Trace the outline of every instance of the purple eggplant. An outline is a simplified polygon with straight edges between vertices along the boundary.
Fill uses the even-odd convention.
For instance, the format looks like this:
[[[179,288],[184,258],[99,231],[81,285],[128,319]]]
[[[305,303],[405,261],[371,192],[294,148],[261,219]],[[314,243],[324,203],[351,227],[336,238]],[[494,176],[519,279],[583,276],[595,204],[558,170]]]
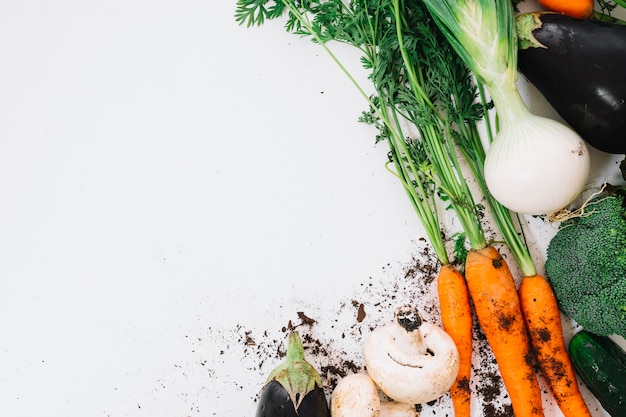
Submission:
[[[321,377],[314,367],[305,360],[303,346],[299,334],[293,330],[289,335],[285,361],[271,372],[259,396],[255,417],[329,417],[330,413],[327,399],[323,389]]]
[[[561,117],[590,145],[602,151],[615,154],[626,154],[626,83],[624,79],[626,72],[626,26],[615,23],[576,19],[560,14],[548,12],[534,12],[519,15],[517,22],[520,44],[518,59],[518,69],[543,95]]]

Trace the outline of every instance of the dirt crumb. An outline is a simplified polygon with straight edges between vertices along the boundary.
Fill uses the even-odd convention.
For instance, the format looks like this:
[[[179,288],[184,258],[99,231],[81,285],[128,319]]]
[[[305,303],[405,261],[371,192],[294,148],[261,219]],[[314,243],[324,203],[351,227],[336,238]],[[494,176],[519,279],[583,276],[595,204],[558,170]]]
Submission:
[[[294,317],[278,330],[282,337],[271,336],[277,332],[269,329],[259,336],[242,326],[237,329],[246,356],[256,357],[260,374],[268,374],[285,355],[287,333],[295,329],[300,332],[307,359],[319,372],[324,382],[324,389],[329,397],[339,381],[347,375],[366,371],[361,355],[362,342],[372,329],[392,319],[395,309],[401,304],[412,304],[418,307],[424,320],[441,325],[436,280],[440,264],[426,243],[420,240],[417,250],[405,264],[387,264],[382,267],[382,278],[366,277],[352,296],[336,306],[335,314],[336,318],[333,323],[319,323],[314,312],[296,311]],[[472,377],[466,386],[472,391],[484,417],[509,417],[514,415],[496,363],[482,331],[474,317],[474,351]],[[423,415],[449,416],[453,415],[449,394],[439,399],[419,406]]]

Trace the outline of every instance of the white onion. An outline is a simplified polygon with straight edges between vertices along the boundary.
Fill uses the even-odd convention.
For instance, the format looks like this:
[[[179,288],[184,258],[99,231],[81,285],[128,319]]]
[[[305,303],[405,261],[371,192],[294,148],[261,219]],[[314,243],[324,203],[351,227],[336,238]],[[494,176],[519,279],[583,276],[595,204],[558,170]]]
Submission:
[[[515,212],[532,215],[549,214],[567,207],[578,197],[585,187],[588,178],[590,166],[589,154],[586,144],[578,134],[567,126],[554,120],[536,115],[526,109],[516,112],[515,118],[507,118],[487,152],[484,172],[487,185],[493,197],[506,207]]]

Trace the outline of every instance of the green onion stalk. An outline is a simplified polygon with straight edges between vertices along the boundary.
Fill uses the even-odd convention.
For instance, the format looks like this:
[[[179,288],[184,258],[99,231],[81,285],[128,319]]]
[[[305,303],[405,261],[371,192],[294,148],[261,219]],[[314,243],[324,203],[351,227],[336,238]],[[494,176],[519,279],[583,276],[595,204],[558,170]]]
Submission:
[[[484,87],[486,79],[488,88],[497,89],[499,85],[506,85],[510,88],[516,88],[517,72],[517,52],[516,41],[510,41],[510,36],[516,39],[513,8],[507,2],[497,2],[501,8],[487,7],[487,14],[479,17],[475,14],[485,11],[478,4],[488,7],[490,2],[458,2],[458,7],[443,1],[416,0],[420,3],[426,4],[434,15],[439,17],[438,22],[451,50],[438,56],[445,61],[440,67],[445,68],[450,82],[443,84],[439,97],[451,97],[443,105],[447,115],[458,131],[455,137],[457,146],[467,162],[485,198],[497,228],[524,276],[531,277],[538,273],[528,246],[525,240],[519,214],[511,210],[494,197],[488,187],[484,169],[486,158],[484,142],[478,129],[477,122],[483,120],[485,128],[486,141],[489,145],[495,140],[489,115],[490,106]],[[462,32],[463,23],[455,24],[457,19],[468,25],[471,19],[483,23],[480,27],[486,34],[479,36]],[[462,14],[464,6],[473,13]],[[456,61],[452,57],[458,54],[462,62]],[[476,103],[476,95],[480,98],[480,109]],[[476,42],[480,45],[475,48],[469,44]]]
[[[489,117],[489,108],[483,86],[477,82],[465,64],[445,40],[435,37],[437,30],[433,28],[432,44],[425,49],[440,51],[435,54],[429,54],[427,64],[431,71],[438,75],[431,85],[436,92],[437,102],[432,106],[438,106],[439,117],[445,124],[444,130],[453,138],[457,148],[464,157],[486,201],[498,229],[525,277],[536,275],[536,267],[524,238],[518,214],[511,211],[493,197],[489,191],[484,175],[485,151],[481,134],[478,128],[478,122],[483,120],[486,130],[487,140],[490,144],[494,140]],[[397,22],[404,20],[405,24],[403,28],[399,28],[399,38],[402,39],[402,30],[406,31],[423,24],[424,19],[415,22],[416,9],[423,8],[421,0],[405,0],[405,8],[411,12],[406,15],[414,16],[410,22],[407,17],[398,18]],[[400,1],[395,0],[396,7]],[[454,155],[453,149],[449,155]],[[405,57],[409,53],[405,51]]]
[[[347,4],[340,0],[297,2],[293,0],[260,1],[254,0],[238,0],[236,18],[239,23],[251,26],[289,14],[285,27],[288,32],[309,37],[321,46],[348,77],[370,106],[370,112],[364,112],[360,120],[378,127],[377,141],[386,141],[389,148],[388,169],[398,177],[425,231],[439,261],[444,265],[450,262],[443,238],[435,197],[436,192],[451,204],[458,217],[471,248],[482,248],[486,242],[480,223],[481,207],[474,202],[456,157],[452,138],[469,164],[475,179],[485,197],[497,226],[525,276],[536,275],[536,270],[527,246],[517,229],[520,225],[519,218],[490,194],[484,174],[485,153],[477,127],[477,122],[488,115],[482,88],[486,71],[468,70],[467,61],[473,62],[471,54],[456,54],[462,46],[440,41],[424,13],[424,6],[432,2],[417,0],[368,1],[358,0]],[[484,18],[499,25],[488,30],[485,39],[489,40],[496,52],[481,47],[483,67],[488,66],[491,55],[501,57],[492,68],[496,78],[508,78],[507,84],[514,83],[516,56],[511,44],[502,40],[514,29],[506,19],[494,20],[494,13]],[[362,65],[371,71],[370,77],[376,93],[370,97],[328,46],[331,40],[352,45],[362,51]],[[419,138],[410,140],[404,132],[402,120],[409,120],[417,129]],[[484,106],[476,105],[476,87],[472,87],[474,73],[479,72],[477,87]],[[493,141],[489,120],[486,121],[489,142]],[[457,255],[462,262],[462,249],[457,245]],[[443,2],[441,8],[450,11]]]
[[[574,370],[568,361],[559,362],[563,372],[554,373],[553,365],[555,354],[567,358],[567,350],[561,330],[561,321],[558,302],[549,282],[543,277],[538,275],[527,246],[517,232],[513,220],[516,211],[529,214],[547,212],[567,205],[582,192],[589,168],[588,154],[582,139],[569,128],[555,121],[534,115],[524,103],[517,88],[517,34],[513,6],[509,0],[422,0],[428,7],[450,45],[463,60],[478,82],[489,90],[498,118],[498,132],[493,140],[488,128],[488,150],[483,154],[480,146],[467,135],[466,140],[458,142],[490,204],[495,221],[522,271],[523,277],[518,288],[519,311],[528,340],[527,352],[532,352],[538,366],[559,407],[566,413],[566,402],[577,398],[585,405],[579,393],[564,394],[563,387],[571,385],[567,375],[574,375]],[[538,385],[526,379],[526,389],[520,389],[520,380],[501,367],[503,380],[508,391],[516,415],[543,415]],[[471,120],[465,122],[459,119],[457,123],[468,127],[468,133],[475,129]],[[491,318],[487,316],[483,319],[477,309],[477,314],[480,324]],[[499,353],[494,350],[494,355],[499,363]],[[493,337],[485,332],[490,344]],[[527,182],[514,182],[521,177]],[[519,200],[520,195],[528,201]],[[468,285],[473,296],[472,285]]]
[[[534,114],[524,102],[517,85],[518,74],[517,61],[518,44],[514,9],[510,0],[422,0],[451,46],[462,59],[479,82],[485,86],[494,104],[498,119],[498,132],[487,150],[484,165],[484,177],[491,193],[501,204],[518,213],[536,215],[549,215],[566,208],[578,198],[586,186],[590,165],[589,154],[586,144],[578,134],[566,125],[555,120]]]

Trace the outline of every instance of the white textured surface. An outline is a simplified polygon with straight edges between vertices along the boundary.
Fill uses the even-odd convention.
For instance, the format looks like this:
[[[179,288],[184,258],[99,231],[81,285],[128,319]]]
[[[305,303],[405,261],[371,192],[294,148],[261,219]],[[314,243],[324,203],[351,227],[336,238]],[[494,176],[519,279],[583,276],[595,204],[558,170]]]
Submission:
[[[359,339],[371,324],[389,319],[394,304],[415,298],[403,277],[420,248],[421,229],[398,183],[384,170],[385,148],[374,146],[372,129],[355,121],[366,105],[326,54],[308,41],[284,33],[281,21],[256,29],[239,28],[233,20],[234,1],[138,0],[100,2],[23,0],[0,5],[0,331],[0,416],[22,417],[151,416],[202,416],[239,417],[253,415],[255,394],[277,359],[262,354],[281,345],[286,325],[299,323],[298,311],[318,321],[311,330],[339,356],[360,363]],[[541,258],[552,229],[530,219],[537,258]],[[597,176],[613,165],[616,159],[599,153],[593,157]],[[367,318],[356,327],[354,301],[366,304]],[[353,70],[362,77],[353,51],[338,51],[355,62]],[[244,343],[248,336],[256,345]]]

